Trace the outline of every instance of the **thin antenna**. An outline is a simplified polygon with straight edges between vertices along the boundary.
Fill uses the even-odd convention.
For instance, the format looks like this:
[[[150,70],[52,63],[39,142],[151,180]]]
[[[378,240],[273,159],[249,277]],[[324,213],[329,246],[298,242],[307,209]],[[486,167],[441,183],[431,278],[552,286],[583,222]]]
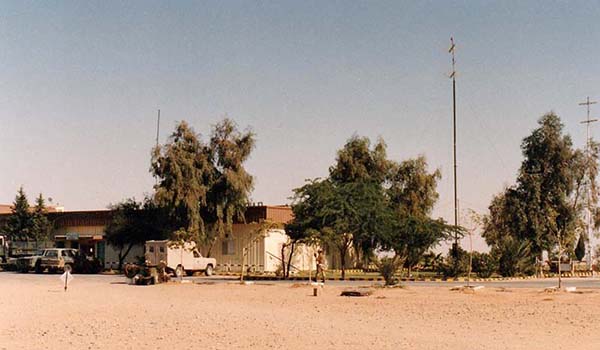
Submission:
[[[160,109],[158,109],[157,127],[156,140],[156,147],[160,146],[159,145],[159,138],[160,120]]]
[[[158,109],[157,123],[156,140],[156,147],[158,150],[159,144],[159,140],[160,122],[160,109]],[[155,176],[155,186],[158,186],[158,177]]]
[[[453,103],[453,156],[454,178],[454,222],[455,226],[458,226],[458,209],[457,186],[457,173],[456,150],[456,85],[455,54],[455,50],[456,46],[454,42],[453,37],[450,38],[451,45],[448,51],[452,57],[452,71],[449,77],[452,79]],[[454,250],[457,258],[458,256],[458,232],[455,232]]]
[[[579,105],[587,107],[587,119],[579,123],[586,124],[586,146],[585,150],[586,160],[586,170],[585,174],[587,178],[586,184],[587,200],[587,220],[586,224],[587,228],[588,243],[587,248],[587,265],[590,270],[592,266],[592,227],[591,200],[591,178],[588,170],[591,154],[590,124],[594,122],[598,121],[598,119],[590,119],[590,105],[598,103],[595,101],[590,101],[589,95],[585,102],[579,103]]]

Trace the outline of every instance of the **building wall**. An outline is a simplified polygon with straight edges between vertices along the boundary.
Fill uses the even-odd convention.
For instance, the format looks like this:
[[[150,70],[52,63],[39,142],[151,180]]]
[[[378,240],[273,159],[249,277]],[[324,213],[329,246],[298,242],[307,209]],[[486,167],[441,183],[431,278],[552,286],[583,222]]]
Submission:
[[[252,271],[264,271],[265,267],[264,250],[264,240],[259,233],[260,224],[233,224],[233,233],[217,240],[211,248],[205,245],[200,247],[201,252],[207,256],[210,248],[210,256],[217,260],[216,270],[226,272],[237,272],[241,271],[242,259],[242,252],[244,248],[248,248],[248,254],[245,261],[245,265]]]
[[[299,271],[314,271],[316,268],[316,263],[314,255],[317,251],[318,247],[311,246],[303,244],[298,244],[294,250],[294,254],[292,259],[292,263],[291,272],[293,274]]]
[[[83,225],[81,226],[66,226],[55,229],[54,234],[57,245],[68,247],[75,247],[79,248],[83,246],[93,247],[95,256],[99,259],[104,262],[104,268],[118,268],[118,255],[119,249],[108,244],[104,239],[104,233],[105,225]],[[144,245],[135,245],[130,251],[123,263],[136,263],[138,256],[144,256]],[[77,233],[80,239],[71,241],[64,237],[69,233]],[[99,247],[103,244],[103,248]]]
[[[107,244],[105,252],[105,259],[104,264],[106,269],[117,269],[119,260],[118,259],[118,252],[119,252],[118,248],[112,246]],[[144,254],[144,245],[136,245],[132,247],[129,253],[125,259],[124,263],[138,263],[138,256],[143,258]]]
[[[264,252],[265,256],[265,271],[271,272],[275,272],[280,268],[281,264],[281,250],[283,245],[288,241],[288,237],[283,229],[272,229],[267,232],[264,238],[264,242],[265,248]]]
[[[233,227],[233,234],[229,237],[221,238],[216,241],[209,255],[217,260],[217,270],[223,272],[240,272],[242,268],[242,256],[244,247],[249,250],[244,263],[246,271],[259,272],[275,272],[280,268],[281,262],[281,246],[288,241],[288,237],[283,229],[271,229],[261,235],[260,231],[261,225],[257,224],[235,224]],[[293,259],[292,264],[300,269],[308,270],[311,262],[310,255],[314,250],[299,244]],[[210,247],[204,246],[199,249],[206,255]],[[287,250],[285,254],[290,254]]]

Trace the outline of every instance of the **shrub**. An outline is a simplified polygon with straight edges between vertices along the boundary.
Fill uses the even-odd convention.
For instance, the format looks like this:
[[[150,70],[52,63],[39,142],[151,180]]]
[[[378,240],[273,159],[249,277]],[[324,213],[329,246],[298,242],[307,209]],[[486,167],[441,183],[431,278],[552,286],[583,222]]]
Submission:
[[[438,272],[442,274],[445,277],[456,277],[461,275],[465,275],[468,271],[469,265],[469,254],[463,249],[457,246],[457,253],[455,253],[454,248],[450,249],[442,264],[438,265]]]
[[[376,262],[379,271],[385,281],[385,285],[394,285],[398,283],[398,280],[395,276],[397,270],[401,264],[397,261],[399,259],[387,257],[383,257]]]
[[[498,262],[498,272],[505,277],[511,277],[519,275],[531,275],[535,273],[535,259],[531,252],[531,243],[524,241],[520,241],[511,237],[506,237],[499,241],[497,245],[492,248],[491,254]]]
[[[472,261],[472,271],[482,278],[486,278],[490,277],[493,273],[497,271],[498,264],[495,258],[491,254],[487,253],[473,252]]]

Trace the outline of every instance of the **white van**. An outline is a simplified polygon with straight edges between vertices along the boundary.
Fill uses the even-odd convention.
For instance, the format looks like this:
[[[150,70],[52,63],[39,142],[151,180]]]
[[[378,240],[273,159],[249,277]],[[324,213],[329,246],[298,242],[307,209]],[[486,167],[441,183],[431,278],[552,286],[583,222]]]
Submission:
[[[174,272],[177,277],[182,277],[184,273],[190,276],[197,271],[203,271],[207,276],[211,276],[216,266],[216,259],[203,257],[197,249],[194,242],[185,243],[183,247],[175,245],[170,241],[166,240],[152,240],[145,243],[145,260],[152,265],[157,265],[162,261],[166,263],[167,271]]]

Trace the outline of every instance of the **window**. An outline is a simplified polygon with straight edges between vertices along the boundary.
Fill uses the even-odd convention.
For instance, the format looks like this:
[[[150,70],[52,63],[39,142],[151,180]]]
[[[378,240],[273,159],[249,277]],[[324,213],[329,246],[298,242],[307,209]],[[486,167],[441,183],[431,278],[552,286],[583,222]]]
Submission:
[[[47,250],[45,254],[46,257],[56,257],[58,256],[58,252],[55,250]]]
[[[164,253],[164,247],[160,246],[162,247],[159,247],[159,251],[160,253]]]
[[[200,258],[201,256],[198,251],[194,250],[193,253],[194,258]]]
[[[234,240],[229,236],[231,235],[227,235],[226,234],[225,239],[222,243],[222,255],[234,255],[235,253],[235,249]]]
[[[150,253],[154,253],[154,247],[153,246],[149,246],[149,251]]]

